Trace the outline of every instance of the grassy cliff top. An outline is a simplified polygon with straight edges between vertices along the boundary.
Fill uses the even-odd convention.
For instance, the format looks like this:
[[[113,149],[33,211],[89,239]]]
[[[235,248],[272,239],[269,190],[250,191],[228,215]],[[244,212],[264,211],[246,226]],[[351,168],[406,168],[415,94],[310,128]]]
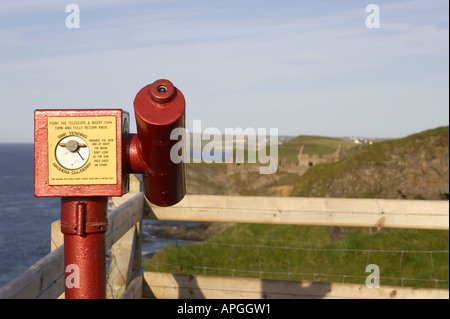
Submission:
[[[425,131],[402,138],[376,143],[356,152],[352,152],[349,156],[338,162],[314,166],[307,171],[296,184],[291,196],[309,196],[322,197],[326,196],[337,197],[374,197],[394,198],[391,191],[390,196],[385,197],[386,193],[383,189],[396,187],[392,184],[409,181],[413,184],[419,184],[427,178],[435,178],[430,167],[439,172],[443,179],[448,172],[448,155],[449,127],[440,127],[435,129]]]
[[[297,156],[299,152],[301,147],[304,146],[304,153],[310,155],[316,154],[320,156],[327,154],[332,154],[337,150],[340,145],[343,149],[348,152],[351,148],[356,147],[354,143],[350,141],[338,138],[319,136],[313,136],[301,135],[292,139],[285,143],[280,146],[278,151],[280,160],[284,159],[289,163],[295,163],[297,160]]]

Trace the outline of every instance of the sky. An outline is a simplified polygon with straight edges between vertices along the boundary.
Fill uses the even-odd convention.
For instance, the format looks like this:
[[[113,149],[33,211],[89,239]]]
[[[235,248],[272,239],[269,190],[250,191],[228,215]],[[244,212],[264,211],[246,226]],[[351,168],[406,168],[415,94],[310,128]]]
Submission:
[[[103,108],[121,108],[134,117],[133,100],[140,89],[158,79],[169,79],[186,97],[186,127],[192,132],[193,120],[201,120],[203,130],[211,126],[224,132],[226,128],[277,128],[280,135],[356,136],[386,138],[402,137],[449,123],[449,2],[445,0],[369,0],[313,0],[295,1],[239,0],[93,0],[1,0],[0,8],[0,143],[33,143],[34,109]],[[77,4],[80,10],[80,28],[67,28],[66,19],[71,13],[65,12],[68,4]],[[369,3],[379,6],[380,28],[368,28],[366,7]],[[130,131],[135,132],[134,122]]]

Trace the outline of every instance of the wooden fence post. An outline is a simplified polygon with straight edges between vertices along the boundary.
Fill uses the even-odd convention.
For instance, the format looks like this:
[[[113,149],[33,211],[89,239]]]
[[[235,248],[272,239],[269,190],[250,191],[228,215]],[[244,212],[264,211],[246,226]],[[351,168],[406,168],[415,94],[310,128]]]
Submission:
[[[108,279],[107,280],[107,298],[116,299],[121,297],[130,283],[140,271],[141,265],[141,244],[142,240],[141,227],[141,222],[138,222],[112,246]],[[141,191],[141,181],[136,175],[130,175],[130,192],[122,197],[112,197],[113,209],[119,206],[127,200],[131,196],[133,196]]]

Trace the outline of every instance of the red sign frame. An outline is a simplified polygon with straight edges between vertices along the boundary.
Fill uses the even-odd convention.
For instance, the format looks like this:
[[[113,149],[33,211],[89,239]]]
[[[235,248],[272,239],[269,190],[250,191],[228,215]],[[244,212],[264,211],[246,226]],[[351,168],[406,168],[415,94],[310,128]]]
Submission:
[[[119,109],[93,109],[89,110],[35,110],[35,126],[34,130],[35,138],[35,150],[34,154],[35,158],[35,197],[69,197],[92,196],[122,196],[128,190],[128,174],[125,173],[123,162],[126,138],[129,133],[129,113]],[[48,158],[49,154],[48,143],[48,117],[99,117],[114,116],[116,119],[116,159],[117,183],[113,184],[67,185],[49,185],[49,163]]]

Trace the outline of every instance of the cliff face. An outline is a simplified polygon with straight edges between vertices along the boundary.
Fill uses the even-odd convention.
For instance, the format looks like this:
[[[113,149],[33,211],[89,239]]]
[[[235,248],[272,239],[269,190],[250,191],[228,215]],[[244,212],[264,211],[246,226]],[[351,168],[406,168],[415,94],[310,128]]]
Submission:
[[[403,198],[428,199],[449,199],[449,137],[448,133],[429,137],[424,142],[406,151],[404,162],[405,164],[398,168],[399,171],[397,179],[401,182],[397,185],[392,184],[391,188],[399,194]],[[403,150],[399,149],[391,156],[392,160],[397,160]],[[419,137],[417,142],[422,142]]]
[[[312,168],[306,173],[296,185],[291,195],[296,196],[359,197],[397,199],[412,199],[449,200],[449,131],[447,127],[424,132],[407,137],[403,139],[381,142],[353,154],[344,160],[337,163],[322,165]]]

